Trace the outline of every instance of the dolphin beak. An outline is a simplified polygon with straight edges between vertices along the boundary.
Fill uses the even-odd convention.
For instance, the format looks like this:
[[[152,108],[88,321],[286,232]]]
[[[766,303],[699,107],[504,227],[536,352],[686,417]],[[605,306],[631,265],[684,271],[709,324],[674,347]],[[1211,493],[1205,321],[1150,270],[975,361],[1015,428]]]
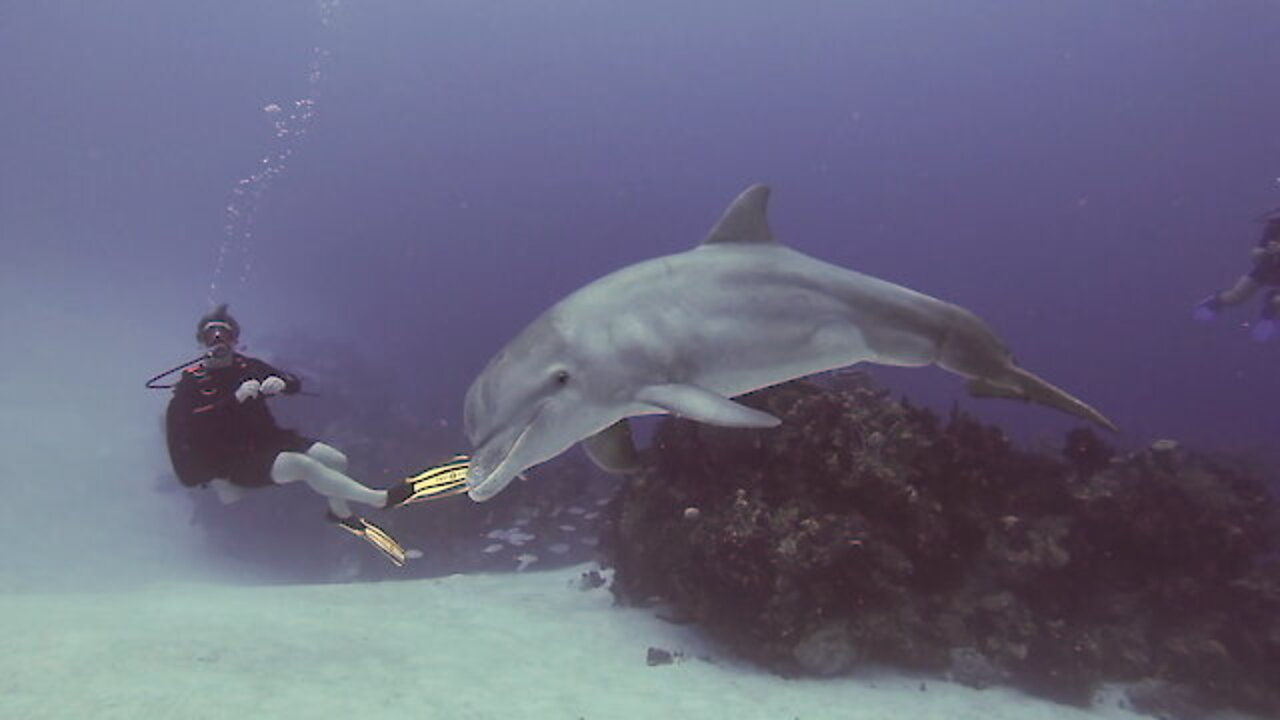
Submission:
[[[486,448],[479,448],[474,455],[475,459],[468,470],[466,481],[469,488],[467,495],[474,501],[483,502],[493,497],[506,487],[524,468],[514,466],[514,459],[524,443],[533,425],[531,420],[521,431],[494,467],[490,462],[491,453],[486,452]],[[485,471],[490,466],[492,470]],[[538,419],[536,414],[533,420]]]
[[[468,490],[467,494],[469,498],[476,502],[484,502],[493,497],[500,489],[492,489],[492,483],[488,486],[484,483],[481,484]]]
[[[492,466],[487,463],[483,464],[473,461],[466,476],[467,494],[473,501],[482,502],[494,496],[501,488],[497,481],[496,468],[489,470]],[[501,467],[501,461],[497,467]]]

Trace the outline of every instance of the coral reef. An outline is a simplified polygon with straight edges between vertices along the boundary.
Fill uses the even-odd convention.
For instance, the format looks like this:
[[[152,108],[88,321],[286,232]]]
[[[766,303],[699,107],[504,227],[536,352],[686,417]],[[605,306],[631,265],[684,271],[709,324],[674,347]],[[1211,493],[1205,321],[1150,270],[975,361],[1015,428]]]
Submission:
[[[656,429],[648,470],[624,487],[610,507],[605,544],[616,574],[612,590],[622,603],[664,602],[669,612],[699,624],[733,651],[784,674],[834,675],[868,661],[944,675],[976,685],[1009,683],[1064,702],[1087,704],[1101,682],[1140,682],[1174,689],[1196,707],[1231,707],[1277,717],[1280,707],[1280,583],[1275,500],[1263,480],[1226,460],[1189,452],[1170,440],[1119,455],[1086,429],[1070,432],[1060,455],[1020,450],[998,429],[953,411],[948,418],[891,398],[861,377],[843,375],[837,387],[794,382],[749,396],[743,401],[783,418],[781,427],[765,431],[725,429],[669,418]]]

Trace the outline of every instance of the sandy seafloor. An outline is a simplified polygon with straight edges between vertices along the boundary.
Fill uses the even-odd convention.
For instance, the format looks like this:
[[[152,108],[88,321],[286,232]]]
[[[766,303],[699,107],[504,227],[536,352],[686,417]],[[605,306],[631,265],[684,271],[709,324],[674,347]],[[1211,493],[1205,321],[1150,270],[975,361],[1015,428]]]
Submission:
[[[607,588],[583,590],[575,583],[587,566],[552,571],[348,585],[269,586],[169,583],[120,592],[21,593],[0,595],[0,616],[5,619],[4,653],[0,654],[0,719],[308,718],[595,719],[621,718],[936,719],[1138,718],[1105,699],[1092,712],[1047,702],[1007,689],[976,690],[944,682],[870,670],[852,678],[790,681],[725,658],[690,629],[659,620],[653,611],[616,607]],[[647,666],[646,655],[650,646],[681,652],[685,658],[671,665]]]

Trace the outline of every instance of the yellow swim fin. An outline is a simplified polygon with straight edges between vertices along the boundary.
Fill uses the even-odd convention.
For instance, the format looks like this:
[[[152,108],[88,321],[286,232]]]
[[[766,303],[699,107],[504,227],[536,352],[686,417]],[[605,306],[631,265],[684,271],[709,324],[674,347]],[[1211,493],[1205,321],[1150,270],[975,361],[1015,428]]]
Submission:
[[[438,499],[466,492],[466,477],[469,466],[469,457],[459,454],[444,464],[431,467],[416,475],[405,479],[388,490],[386,507],[391,508],[411,503]]]
[[[403,567],[407,556],[406,550],[393,538],[379,527],[358,516],[353,515],[343,519],[332,516],[339,527],[367,541],[398,567]]]

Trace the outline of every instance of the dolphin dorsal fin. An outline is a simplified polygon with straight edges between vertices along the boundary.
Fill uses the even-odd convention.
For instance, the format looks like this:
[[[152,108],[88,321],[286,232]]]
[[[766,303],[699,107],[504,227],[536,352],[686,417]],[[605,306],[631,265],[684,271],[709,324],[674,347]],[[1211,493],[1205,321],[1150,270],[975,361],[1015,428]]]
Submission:
[[[769,227],[767,216],[767,204],[771,189],[767,185],[757,184],[746,189],[732,202],[704,240],[703,245],[734,243],[743,244],[772,244],[776,242]]]

